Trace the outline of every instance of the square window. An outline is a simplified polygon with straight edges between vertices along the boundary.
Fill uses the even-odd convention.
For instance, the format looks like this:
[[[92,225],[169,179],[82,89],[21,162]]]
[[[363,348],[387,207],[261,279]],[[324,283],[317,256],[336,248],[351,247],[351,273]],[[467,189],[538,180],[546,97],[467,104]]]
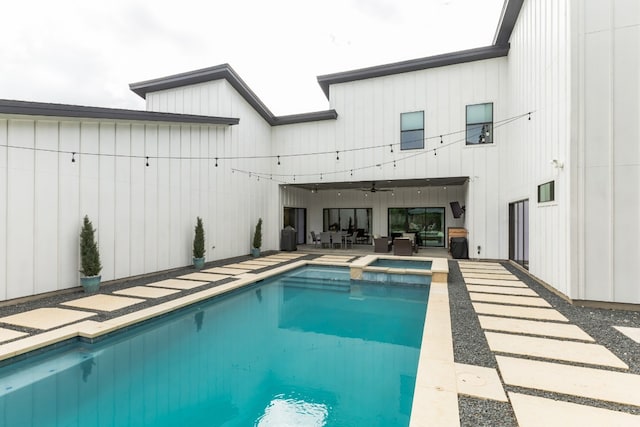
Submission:
[[[493,143],[493,103],[483,103],[485,104],[466,105],[466,144],[471,145]]]
[[[545,183],[538,186],[538,203],[543,203],[553,201],[555,200],[554,187],[554,180],[549,182]]]
[[[418,112],[402,113],[401,116],[401,150],[418,149],[424,148],[424,111],[416,111]]]

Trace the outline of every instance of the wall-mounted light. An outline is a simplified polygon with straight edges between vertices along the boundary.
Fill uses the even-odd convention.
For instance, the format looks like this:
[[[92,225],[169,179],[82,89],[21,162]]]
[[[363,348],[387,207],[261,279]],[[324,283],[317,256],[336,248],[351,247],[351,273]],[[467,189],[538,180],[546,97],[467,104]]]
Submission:
[[[553,167],[557,169],[563,169],[564,165],[564,163],[556,159],[552,159],[550,162]]]

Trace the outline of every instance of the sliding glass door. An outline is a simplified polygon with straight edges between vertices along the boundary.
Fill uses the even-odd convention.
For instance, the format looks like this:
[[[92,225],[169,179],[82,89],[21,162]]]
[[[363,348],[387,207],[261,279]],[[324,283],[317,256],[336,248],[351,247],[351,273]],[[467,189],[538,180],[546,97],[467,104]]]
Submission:
[[[427,247],[445,247],[445,208],[437,207],[414,207],[410,208],[388,208],[388,219],[389,235],[393,237],[401,236],[404,233],[410,233],[415,234],[417,245]]]
[[[323,231],[343,231],[356,234],[356,241],[359,243],[369,243],[372,220],[372,208],[325,208],[323,211]]]
[[[529,200],[523,200],[509,204],[509,259],[518,263],[528,270],[529,267]]]

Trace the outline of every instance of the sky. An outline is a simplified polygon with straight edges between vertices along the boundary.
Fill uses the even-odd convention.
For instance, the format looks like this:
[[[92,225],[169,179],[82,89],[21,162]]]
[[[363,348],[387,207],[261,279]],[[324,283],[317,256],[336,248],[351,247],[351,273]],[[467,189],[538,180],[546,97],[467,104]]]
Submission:
[[[2,5],[3,23],[0,27],[0,99],[9,99],[117,108],[145,109],[144,100],[129,90],[128,84],[226,63],[230,64],[275,115],[284,115],[329,109],[329,103],[317,82],[317,76],[488,45],[492,43],[504,0],[214,0],[21,0]]]

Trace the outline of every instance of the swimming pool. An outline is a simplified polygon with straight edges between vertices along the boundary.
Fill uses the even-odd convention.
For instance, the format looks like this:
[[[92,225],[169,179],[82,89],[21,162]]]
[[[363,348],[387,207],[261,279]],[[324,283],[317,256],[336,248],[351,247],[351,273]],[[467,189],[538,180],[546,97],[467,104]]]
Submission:
[[[75,341],[60,348],[5,367],[0,371],[0,422],[8,426],[80,425],[84,427],[107,425],[153,426],[186,425],[240,426],[331,425],[408,426],[429,287],[386,286],[372,283],[350,281],[348,269],[316,266],[298,269],[205,303],[185,309],[165,318],[91,344]]]

